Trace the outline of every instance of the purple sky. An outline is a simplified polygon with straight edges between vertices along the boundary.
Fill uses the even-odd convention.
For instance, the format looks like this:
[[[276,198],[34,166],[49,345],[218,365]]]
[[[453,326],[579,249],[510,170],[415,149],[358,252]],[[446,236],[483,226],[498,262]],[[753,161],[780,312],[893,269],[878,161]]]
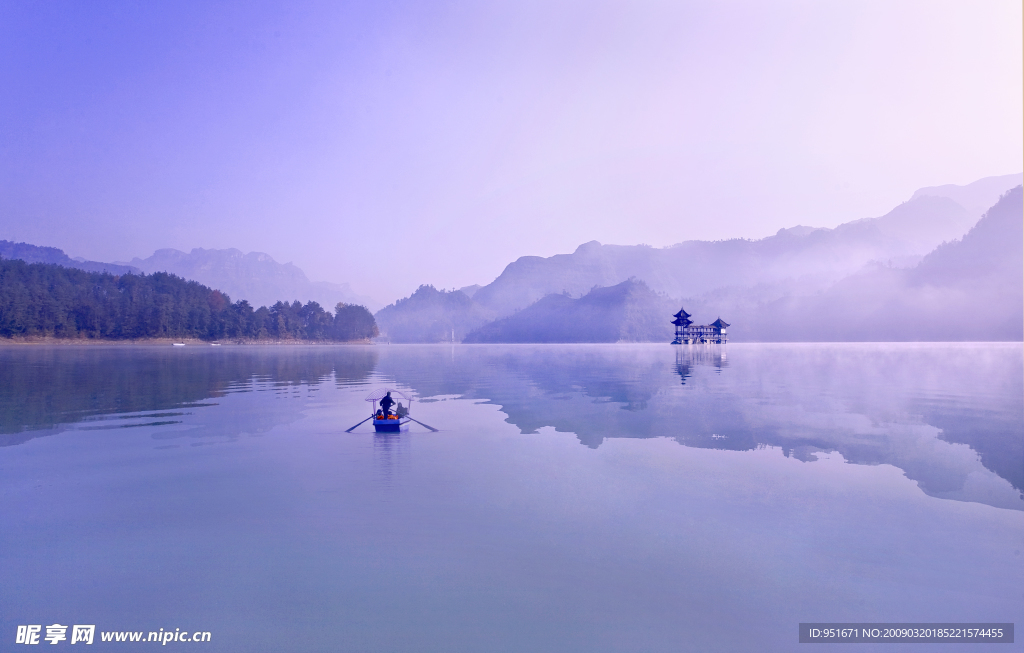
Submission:
[[[793,224],[824,226],[885,213],[918,188],[1022,171],[1022,9],[1018,1],[942,2],[495,2],[236,3],[232,2],[0,2],[0,238],[61,247],[71,255],[109,261],[149,256],[156,248],[233,247],[295,262],[314,280],[345,281],[387,303],[427,282],[442,288],[489,282],[516,257],[570,252],[584,241],[662,246],[693,238],[761,237]]]

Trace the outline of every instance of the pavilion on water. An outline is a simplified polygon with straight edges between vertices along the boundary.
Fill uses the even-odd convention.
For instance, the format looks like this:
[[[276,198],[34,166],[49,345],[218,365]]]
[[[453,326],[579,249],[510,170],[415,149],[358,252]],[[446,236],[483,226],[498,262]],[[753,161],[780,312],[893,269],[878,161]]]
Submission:
[[[676,318],[672,322],[675,326],[675,338],[671,344],[691,344],[704,343],[725,344],[727,340],[727,329],[730,325],[719,318],[709,325],[694,325],[690,319],[691,315],[682,308],[672,317]]]

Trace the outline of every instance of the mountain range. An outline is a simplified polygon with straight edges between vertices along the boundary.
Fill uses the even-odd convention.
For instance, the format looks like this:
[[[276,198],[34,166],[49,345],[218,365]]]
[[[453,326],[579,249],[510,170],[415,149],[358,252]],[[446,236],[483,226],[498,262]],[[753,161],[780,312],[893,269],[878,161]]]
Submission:
[[[17,243],[5,240],[0,240],[0,258],[22,260],[28,263],[43,263],[60,265],[65,267],[79,269],[90,272],[105,272],[116,275],[139,273],[139,269],[126,265],[89,261],[82,258],[72,258],[66,255],[64,251],[54,247],[44,247],[23,243]]]
[[[995,203],[1001,193],[1021,182],[1022,174],[985,179],[965,187],[938,187],[917,192],[914,197],[883,216],[849,222],[832,229],[799,226],[778,231],[775,235],[758,240],[688,241],[660,249],[642,245],[632,246],[604,245],[594,241],[581,245],[574,253],[546,258],[523,257],[510,264],[494,282],[478,290],[472,299],[503,317],[549,294],[568,293],[577,297],[597,286],[612,286],[632,277],[644,280],[651,289],[678,298],[693,298],[724,289],[754,289],[761,302],[789,295],[817,292],[875,262],[898,267],[910,267],[943,242],[959,238],[976,223],[981,213],[964,207],[952,197],[989,197],[987,208]],[[1000,192],[981,192],[1001,188]]]
[[[196,248],[187,253],[174,249],[160,249],[147,259],[135,258],[128,262],[105,263],[69,257],[62,249],[0,240],[0,258],[22,260],[29,263],[49,263],[91,272],[105,272],[116,275],[166,272],[219,290],[236,300],[245,300],[255,307],[272,305],[279,301],[315,301],[330,312],[339,302],[365,306],[373,310],[380,305],[372,299],[358,294],[347,284],[310,281],[302,270],[291,263],[280,264],[267,254],[259,252],[244,253],[236,249],[210,249]]]
[[[582,244],[572,253],[546,257],[526,256],[510,263],[492,283],[448,291],[426,286],[375,313],[383,338],[396,342],[471,341],[475,342],[663,340],[668,327],[640,315],[661,315],[667,307],[685,305],[699,324],[721,317],[732,323],[732,340],[808,340],[1019,339],[1021,330],[1020,195],[1006,192],[1022,183],[1024,174],[986,178],[964,186],[948,185],[923,188],[883,216],[852,221],[830,229],[796,225],[759,240],[686,241],[669,247],[604,245],[595,241]],[[223,291],[233,299],[268,306],[280,300],[315,301],[329,310],[340,302],[376,308],[373,299],[356,294],[348,284],[313,282],[293,263],[280,264],[267,254],[229,249],[158,250],[148,258],[108,264],[71,257],[56,248],[0,241],[0,256],[114,274],[169,272]]]
[[[468,343],[570,343],[631,342],[670,341],[674,331],[665,317],[673,312],[674,303],[669,297],[653,292],[642,280],[630,279],[614,286],[596,288],[578,299],[565,294],[552,294],[509,316],[483,325],[468,334],[464,341]]]
[[[244,253],[236,249],[212,249],[194,248],[188,253],[173,249],[160,249],[146,259],[135,258],[124,264],[138,269],[145,273],[168,272],[220,290],[237,300],[245,299],[254,306],[269,306],[278,301],[315,301],[328,310],[333,310],[337,303],[356,304],[374,309],[379,305],[370,298],[358,294],[347,284],[310,281],[302,270],[291,263],[280,264],[267,254],[259,252]]]
[[[840,341],[920,340],[927,341],[960,340],[1020,340],[1024,335],[1024,191],[1020,186],[1008,191],[962,239],[940,245],[913,268],[905,269],[877,265],[851,276],[815,295],[788,297],[762,305],[735,318],[739,322],[751,320],[754,339],[777,341],[835,340]]]
[[[874,273],[873,297],[901,280],[923,279],[941,258],[936,253],[965,234],[977,222],[984,207],[994,205],[1007,190],[1021,183],[1024,174],[986,178],[965,186],[947,185],[918,190],[910,199],[879,218],[861,219],[832,228],[792,227],[760,240],[689,241],[665,248],[607,245],[594,241],[581,245],[575,252],[544,258],[527,255],[508,265],[499,277],[485,287],[468,287],[464,299],[445,301],[459,310],[446,312],[440,305],[432,307],[431,325],[461,325],[463,332],[475,329],[464,317],[472,314],[477,322],[509,318],[500,331],[497,326],[485,329],[477,338],[519,341],[508,328],[521,335],[549,323],[554,303],[569,305],[564,298],[582,298],[596,288],[614,287],[630,279],[642,281],[650,291],[686,305],[697,321],[705,324],[720,316],[733,324],[730,337],[741,340],[788,340],[949,338],[1016,339],[1021,329],[1020,311],[1012,311],[1018,301],[1006,294],[989,297],[1000,318],[989,310],[988,327],[929,329],[901,330],[902,322],[875,316],[878,328],[836,331],[837,327],[815,317],[828,296],[839,305],[847,301],[858,316],[872,314],[853,288],[869,291],[856,280]],[[406,311],[413,306],[401,300],[376,314],[382,332],[396,341],[433,341],[426,331],[415,332],[416,320]],[[931,294],[929,304],[908,289],[899,300],[922,309],[940,300],[953,302],[958,289],[922,282],[912,287]],[[982,269],[986,257],[994,256],[997,238],[975,248],[963,246],[964,267]],[[1020,278],[1020,264],[1015,275],[1004,270],[1000,281],[983,282],[1012,292]],[[1020,250],[1020,240],[1005,221],[992,220],[995,230]],[[847,324],[866,324],[835,311],[829,314]],[[559,297],[530,312],[525,309],[552,295]],[[426,294],[416,304],[418,311],[427,311]],[[391,327],[400,322],[406,325],[399,336]],[[524,322],[532,317],[540,321],[533,328]],[[1004,320],[998,329],[992,320]],[[911,309],[900,314],[910,319]],[[512,320],[518,310],[525,314]]]

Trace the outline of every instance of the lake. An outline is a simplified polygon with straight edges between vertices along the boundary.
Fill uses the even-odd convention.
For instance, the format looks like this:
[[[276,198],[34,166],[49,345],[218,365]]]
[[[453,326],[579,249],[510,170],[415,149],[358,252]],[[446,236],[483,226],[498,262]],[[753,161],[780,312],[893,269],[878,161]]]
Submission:
[[[95,650],[153,648],[100,640],[101,631],[210,631],[209,643],[169,642],[170,649],[217,651],[786,651],[837,647],[796,643],[799,622],[1022,622],[1024,614],[1024,362],[1021,344],[853,344],[405,346],[0,346],[0,638],[8,651],[20,625],[96,625]],[[368,424],[344,432],[369,414],[368,394],[386,385],[414,397],[411,416],[436,428],[377,435]],[[920,644],[856,645],[858,651],[924,650]],[[942,651],[980,650],[970,645],[944,644]]]

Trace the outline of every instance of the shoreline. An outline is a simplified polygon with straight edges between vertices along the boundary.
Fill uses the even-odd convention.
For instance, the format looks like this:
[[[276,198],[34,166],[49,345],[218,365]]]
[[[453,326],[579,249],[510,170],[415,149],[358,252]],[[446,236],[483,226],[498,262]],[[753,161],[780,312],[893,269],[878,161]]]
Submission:
[[[150,338],[134,339],[89,339],[42,337],[0,337],[0,347],[43,346],[172,346],[176,344],[193,347],[224,346],[294,346],[401,345],[428,346],[453,344],[448,342],[428,343],[393,343],[384,341],[376,342],[372,340],[338,341],[318,340],[258,340],[238,339],[218,341],[208,341],[196,339]],[[955,344],[959,345],[976,344],[1024,344],[1022,340],[966,340],[962,341],[740,341],[729,343],[735,345],[864,345],[891,344],[912,345]],[[491,346],[534,346],[541,345],[560,346],[583,345],[644,345],[671,344],[662,342],[621,342],[532,343],[453,343],[466,347]],[[684,351],[714,347],[727,348],[729,345],[702,344],[698,345],[672,345]]]
[[[182,339],[166,338],[116,339],[63,338],[41,336],[0,338],[0,347],[37,346],[137,346],[141,345],[166,346],[180,345],[191,346],[231,346],[264,345],[304,346],[317,345],[329,346],[344,345],[364,345],[375,344],[368,340],[342,341],[312,340],[261,340],[237,339],[210,341],[191,338]]]

